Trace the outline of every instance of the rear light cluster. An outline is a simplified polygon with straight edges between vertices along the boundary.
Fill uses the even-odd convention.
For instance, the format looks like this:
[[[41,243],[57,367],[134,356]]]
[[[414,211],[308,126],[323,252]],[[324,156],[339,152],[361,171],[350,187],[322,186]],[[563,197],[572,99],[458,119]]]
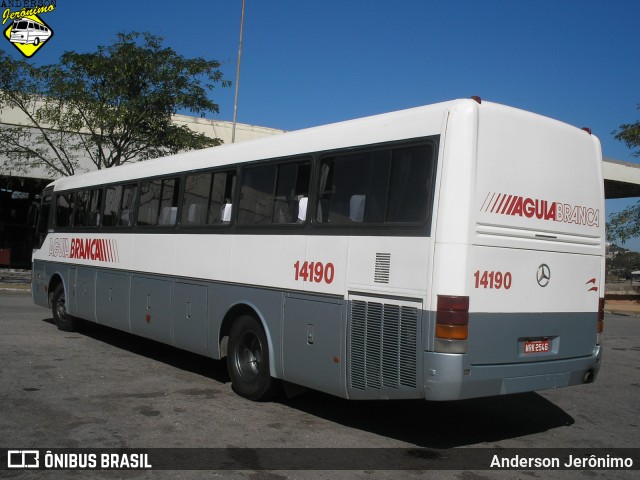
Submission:
[[[599,299],[598,318],[597,332],[596,343],[597,345],[601,344],[602,335],[604,328],[604,313],[605,301],[604,297]]]
[[[466,353],[467,349],[468,328],[469,314],[469,296],[454,296],[438,295],[437,305],[436,320],[435,351],[442,353]]]

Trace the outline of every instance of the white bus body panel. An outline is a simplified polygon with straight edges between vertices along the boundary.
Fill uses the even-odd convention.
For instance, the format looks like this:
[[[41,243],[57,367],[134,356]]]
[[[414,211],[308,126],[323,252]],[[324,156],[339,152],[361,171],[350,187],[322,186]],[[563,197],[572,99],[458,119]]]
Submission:
[[[480,105],[467,104],[464,109],[452,110],[446,132],[435,237],[434,281],[431,309],[436,310],[437,295],[469,296],[469,328],[467,354],[460,355],[425,354],[426,399],[447,399],[520,392],[582,383],[586,372],[597,373],[601,354],[596,338],[599,299],[604,296],[604,199],[601,151],[597,138],[584,131],[541,116],[485,102]],[[526,343],[543,342],[545,351],[529,351]]]

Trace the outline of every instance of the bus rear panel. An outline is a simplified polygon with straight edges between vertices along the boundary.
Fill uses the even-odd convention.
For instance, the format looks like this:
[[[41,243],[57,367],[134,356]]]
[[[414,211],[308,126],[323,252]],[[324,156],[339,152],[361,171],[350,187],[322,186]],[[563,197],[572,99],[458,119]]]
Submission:
[[[604,200],[600,144],[590,133],[544,117],[494,104],[483,103],[476,106],[468,104],[449,114],[449,126],[458,127],[445,142],[441,194],[435,238],[434,279],[432,301],[436,324],[434,352],[425,352],[425,399],[454,399],[514,393],[575,385],[593,381],[600,367],[604,277]],[[455,158],[447,155],[447,143],[466,135],[469,140],[466,152]],[[458,299],[457,316],[450,314],[456,307],[454,299]]]

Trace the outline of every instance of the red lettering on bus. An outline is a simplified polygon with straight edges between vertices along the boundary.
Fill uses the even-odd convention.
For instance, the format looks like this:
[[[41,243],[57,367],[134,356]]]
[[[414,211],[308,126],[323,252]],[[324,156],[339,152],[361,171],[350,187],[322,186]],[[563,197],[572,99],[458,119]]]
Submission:
[[[596,208],[592,208],[578,205],[564,204],[559,202],[549,202],[548,200],[525,197],[515,195],[490,192],[488,193],[482,206],[481,211],[489,213],[530,218],[535,218],[542,220],[576,224],[581,225],[599,227],[600,210]]]

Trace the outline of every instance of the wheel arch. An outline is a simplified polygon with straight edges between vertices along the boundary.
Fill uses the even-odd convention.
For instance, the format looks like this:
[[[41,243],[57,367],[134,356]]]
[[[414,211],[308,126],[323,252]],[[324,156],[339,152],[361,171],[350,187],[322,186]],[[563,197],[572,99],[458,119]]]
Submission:
[[[277,373],[275,350],[273,339],[264,317],[257,306],[250,302],[240,302],[231,306],[223,318],[218,335],[219,357],[221,359],[227,356],[227,342],[232,325],[241,315],[251,315],[259,321],[267,339],[269,354],[270,375],[275,378],[281,378]]]
[[[58,286],[62,283],[65,294],[65,303],[69,301],[67,284],[65,281],[64,276],[60,272],[56,272],[50,277],[47,292],[48,306],[52,308],[51,300],[53,293]]]

